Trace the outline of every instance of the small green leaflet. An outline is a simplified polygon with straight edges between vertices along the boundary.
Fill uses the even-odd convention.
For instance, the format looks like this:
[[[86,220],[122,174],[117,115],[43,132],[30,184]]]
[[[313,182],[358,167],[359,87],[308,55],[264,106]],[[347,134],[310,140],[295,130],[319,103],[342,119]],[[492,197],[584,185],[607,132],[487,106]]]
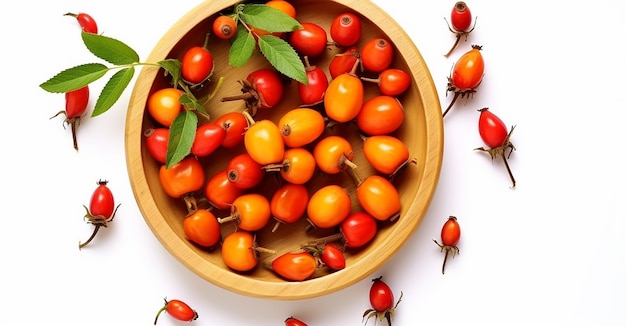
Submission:
[[[278,37],[271,35],[264,35],[259,38],[258,42],[260,50],[269,62],[280,72],[286,76],[295,80],[305,85],[308,84],[308,81],[305,68],[303,63],[296,51],[284,40]]]
[[[115,73],[109,80],[102,90],[98,98],[91,116],[95,117],[107,111],[116,103],[132,79],[135,71],[134,67],[130,67],[128,68],[122,69]]]
[[[270,34],[256,37],[247,27],[252,25],[256,28],[270,32],[289,32],[303,27],[296,19],[275,8],[262,4],[240,4],[235,10],[240,21],[241,26],[237,30],[237,34],[231,46],[229,54],[229,62],[232,67],[240,67],[247,63],[253,54],[257,44],[261,52],[264,56],[275,69],[282,74],[303,84],[308,84],[305,67],[297,52],[285,40]]]
[[[170,131],[166,156],[166,169],[178,163],[183,159],[191,152],[191,148],[194,140],[198,122],[198,118],[195,112],[187,110],[184,110],[180,113],[179,113],[170,126]]]
[[[48,92],[55,93],[64,93],[78,89],[95,81],[102,77],[107,73],[108,69],[105,65],[98,63],[89,63],[69,68],[62,71],[40,85],[41,88]]]
[[[262,4],[249,4],[244,6],[243,10],[241,12],[241,17],[245,22],[247,24],[268,32],[289,32],[302,27],[298,21],[278,9]]]
[[[164,60],[160,61],[159,60],[157,64],[165,70],[165,75],[166,77],[169,73],[173,79],[172,84],[177,86],[181,78],[181,63],[179,60],[175,59],[166,59]]]
[[[134,68],[130,67],[132,69],[121,67],[138,63],[139,57],[137,53],[131,48],[122,42],[109,37],[97,34],[87,33],[83,31],[81,34],[83,42],[90,52],[99,58],[118,66],[110,68],[100,63],[90,63],[77,66],[64,70],[40,85],[41,88],[52,93],[65,93],[87,85],[101,78],[110,70],[116,68],[123,68],[120,72],[116,73],[108,83],[101,95],[105,95],[105,98],[99,98],[93,113],[97,116],[109,109],[119,97],[124,88],[129,85],[128,73],[131,79],[134,73]]]
[[[180,96],[179,100],[181,104],[185,106],[187,108],[201,112],[207,114],[207,112],[203,105],[194,97],[190,96],[186,93],[185,93]]]
[[[229,52],[229,64],[234,67],[242,67],[251,57],[254,51],[256,44],[255,40],[251,33],[244,28],[237,28],[237,34],[234,41],[231,45]]]
[[[99,58],[115,65],[127,65],[139,62],[139,56],[134,50],[124,43],[120,41],[103,35],[88,33],[82,31],[81,34],[83,41],[89,51]]]

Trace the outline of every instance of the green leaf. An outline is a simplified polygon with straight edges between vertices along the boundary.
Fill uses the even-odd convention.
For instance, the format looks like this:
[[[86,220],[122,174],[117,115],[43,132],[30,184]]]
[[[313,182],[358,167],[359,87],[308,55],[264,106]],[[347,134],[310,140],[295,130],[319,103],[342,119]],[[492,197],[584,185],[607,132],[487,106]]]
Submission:
[[[133,66],[128,68],[122,69],[114,74],[103,88],[97,100],[91,116],[95,117],[107,111],[115,104],[131,81],[135,70]]]
[[[83,41],[88,50],[98,57],[106,61],[115,65],[125,65],[135,63],[139,61],[139,56],[134,50],[124,43],[118,40],[99,34],[88,33],[83,31],[81,33]]]
[[[298,21],[285,13],[273,7],[262,4],[247,4],[240,13],[240,17],[247,24],[268,32],[288,32],[293,31],[302,27]]]
[[[43,89],[48,92],[55,93],[64,93],[75,90],[96,81],[107,73],[108,69],[105,65],[98,63],[89,63],[66,69],[39,85]]]
[[[308,81],[306,74],[306,70],[303,63],[298,54],[286,41],[278,37],[271,35],[264,35],[259,38],[258,42],[260,50],[269,62],[280,72],[286,76],[306,85]]]
[[[198,117],[193,111],[184,110],[180,113],[179,113],[170,126],[170,131],[166,156],[166,169],[178,163],[183,159],[191,152],[191,148],[194,140],[198,122]]]
[[[159,61],[156,63],[160,66],[165,70],[165,76],[170,75],[172,75],[171,76],[173,80],[173,85],[177,85],[182,76],[181,73],[181,62],[177,59],[164,59],[166,60]]]
[[[206,114],[207,112],[203,105],[195,98],[186,93],[184,93],[179,97],[179,102],[187,108],[192,110],[196,110]]]
[[[246,31],[243,27],[237,29],[237,34],[230,48],[229,53],[229,64],[233,67],[242,67],[249,60],[253,53],[256,45],[256,41],[250,32]]]

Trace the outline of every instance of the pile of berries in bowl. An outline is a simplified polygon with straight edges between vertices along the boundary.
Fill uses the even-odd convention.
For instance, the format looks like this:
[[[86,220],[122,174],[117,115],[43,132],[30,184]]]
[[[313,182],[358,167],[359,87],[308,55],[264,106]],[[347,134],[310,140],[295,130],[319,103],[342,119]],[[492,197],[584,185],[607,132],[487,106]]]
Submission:
[[[222,0],[204,2],[180,19],[161,39],[146,61],[159,63],[142,69],[134,88],[127,113],[126,138],[127,165],[135,197],[146,223],[168,251],[193,272],[216,285],[244,295],[284,300],[309,298],[331,293],[360,281],[379,268],[408,240],[423,219],[435,190],[442,161],[443,139],[441,110],[433,81],[419,52],[406,33],[386,13],[368,1],[331,0],[322,2],[309,0],[246,2]]]

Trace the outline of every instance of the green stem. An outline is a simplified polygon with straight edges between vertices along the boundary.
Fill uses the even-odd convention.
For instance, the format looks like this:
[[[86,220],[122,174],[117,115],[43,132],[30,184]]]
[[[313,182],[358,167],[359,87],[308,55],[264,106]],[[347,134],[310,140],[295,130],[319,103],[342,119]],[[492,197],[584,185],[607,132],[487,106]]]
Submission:
[[[122,65],[118,65],[107,68],[107,70],[121,69],[139,66],[155,66],[160,68],[162,66],[157,63],[141,62],[136,62],[134,63]]]
[[[159,317],[162,312],[166,310],[167,306],[167,300],[164,301],[166,302],[165,305],[158,311],[154,321],[154,325],[156,325]]]
[[[185,84],[185,82],[181,80],[178,80],[178,85],[192,100],[197,101],[197,100],[193,94],[192,93],[187,84]]]
[[[249,110],[243,110],[242,113],[246,119],[247,122],[249,127],[256,123],[255,119],[252,116],[248,111]]]
[[[204,98],[202,103],[203,105],[208,103],[216,94],[219,89],[222,85],[224,81],[224,77],[220,77],[217,82],[214,88],[209,95],[205,98]]]
[[[236,19],[235,20],[241,24],[249,33],[253,33],[252,28],[246,23],[244,19],[242,19],[242,14],[245,4],[240,4],[235,8],[234,13],[236,17]],[[255,35],[257,34],[255,33],[254,33]]]
[[[124,65],[118,65],[111,67],[107,69],[109,71],[117,69],[123,69],[132,67],[143,66],[151,66],[156,67],[163,68],[160,64],[156,63],[146,62],[135,62],[137,63],[133,63]],[[178,80],[177,82],[177,86],[181,88],[192,100],[197,101],[197,100],[194,94],[190,90],[188,85],[182,80]]]

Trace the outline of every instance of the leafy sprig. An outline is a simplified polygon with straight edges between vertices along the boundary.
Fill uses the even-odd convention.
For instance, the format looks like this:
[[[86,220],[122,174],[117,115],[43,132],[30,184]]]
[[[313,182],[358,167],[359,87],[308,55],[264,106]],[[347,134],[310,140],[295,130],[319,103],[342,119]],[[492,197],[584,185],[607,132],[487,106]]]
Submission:
[[[164,69],[165,75],[170,77],[172,85],[185,91],[179,100],[185,109],[176,117],[171,126],[166,157],[166,167],[171,167],[190,154],[198,123],[198,115],[209,120],[209,115],[202,102],[196,98],[189,85],[185,83],[181,76],[181,61],[170,58],[156,62],[141,62],[138,53],[122,41],[100,34],[89,33],[82,31],[81,36],[83,43],[90,52],[110,65],[94,62],[82,64],[63,70],[39,85],[45,91],[53,93],[67,93],[92,83],[111,73],[110,78],[102,89],[90,116],[95,117],[107,112],[119,99],[133,78],[137,66],[156,66]],[[229,64],[235,68],[246,64],[258,48],[271,65],[282,74],[304,84],[308,83],[304,65],[297,52],[284,40],[270,33],[284,33],[293,31],[303,27],[297,20],[277,9],[263,4],[248,4],[240,3],[234,7],[235,20],[240,27],[229,51]],[[220,77],[214,90],[207,97],[205,103],[213,97],[224,80]],[[257,30],[263,30],[271,34],[258,35]]]
[[[78,65],[64,70],[39,85],[43,90],[53,93],[65,93],[75,90],[99,80],[110,72],[114,72],[103,88],[97,100],[91,116],[95,117],[109,110],[118,100],[133,78],[135,71],[135,67],[143,65],[156,66],[163,68],[173,79],[174,84],[184,89],[193,107],[202,111],[207,112],[180,78],[180,61],[175,59],[169,59],[153,63],[141,62],[137,53],[131,47],[116,39],[104,35],[89,33],[82,31],[81,36],[84,44],[89,51],[97,57],[111,64],[111,67],[101,63],[89,63]]]
[[[272,66],[282,74],[303,84],[308,84],[304,64],[295,50],[287,41],[270,33],[280,33],[291,32],[303,27],[298,21],[280,10],[263,4],[238,4],[233,11],[239,27],[229,52],[229,64],[234,67],[239,67],[245,65],[255,52],[256,46]],[[259,35],[254,29],[266,31],[271,34]]]
[[[208,120],[209,115],[203,104],[195,96],[181,77],[181,62],[177,59],[165,59],[155,63],[141,62],[139,56],[136,51],[126,44],[116,39],[99,34],[88,33],[83,31],[81,35],[84,45],[92,54],[110,64],[110,67],[102,63],[91,63],[81,64],[64,70],[39,85],[44,90],[53,93],[66,93],[90,84],[111,73],[111,77],[102,89],[90,117],[97,117],[109,110],[119,99],[128,86],[134,75],[136,66],[145,65],[163,68],[166,76],[170,76],[173,85],[184,90],[179,102],[186,108],[176,118],[170,128],[170,136],[168,144],[166,167],[169,167],[179,162],[190,153],[198,122],[198,114]],[[207,97],[206,101],[210,100],[224,80],[220,77],[214,91]]]

